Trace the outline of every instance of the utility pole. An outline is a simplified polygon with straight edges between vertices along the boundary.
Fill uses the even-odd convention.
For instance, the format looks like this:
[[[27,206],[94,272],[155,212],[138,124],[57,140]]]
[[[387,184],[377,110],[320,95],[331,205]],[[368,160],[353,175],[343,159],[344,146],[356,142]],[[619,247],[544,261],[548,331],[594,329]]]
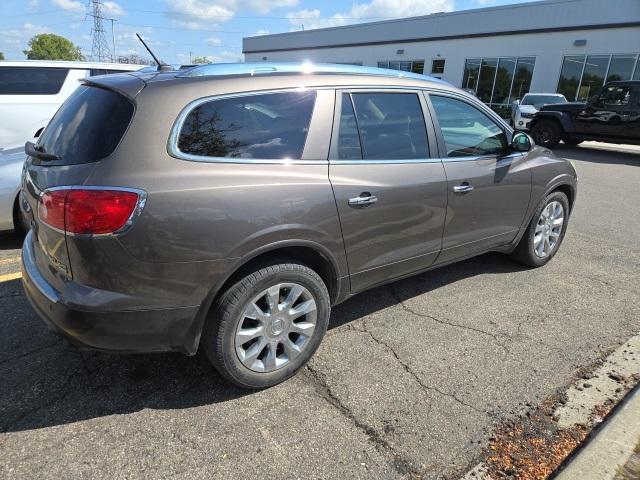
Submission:
[[[92,50],[91,57],[92,61],[104,62],[113,60],[108,43],[103,23],[103,20],[112,20],[104,17],[102,11],[103,4],[102,0],[88,0],[90,1],[89,5],[92,12],[86,15],[93,17],[92,40]]]
[[[192,62],[192,51],[189,51],[189,64],[193,63]]]

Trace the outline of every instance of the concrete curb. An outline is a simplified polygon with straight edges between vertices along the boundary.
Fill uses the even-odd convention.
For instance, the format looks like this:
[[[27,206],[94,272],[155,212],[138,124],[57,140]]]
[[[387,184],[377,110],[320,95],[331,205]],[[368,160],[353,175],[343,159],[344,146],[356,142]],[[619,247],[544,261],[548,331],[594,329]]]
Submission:
[[[605,424],[596,435],[554,479],[558,480],[611,480],[632,455],[634,448],[640,439],[640,388],[636,388],[624,403]]]

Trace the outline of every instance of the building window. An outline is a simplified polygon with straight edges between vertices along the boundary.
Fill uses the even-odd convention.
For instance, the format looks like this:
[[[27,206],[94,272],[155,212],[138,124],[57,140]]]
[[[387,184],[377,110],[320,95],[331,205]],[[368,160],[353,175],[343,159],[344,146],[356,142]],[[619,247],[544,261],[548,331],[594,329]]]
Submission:
[[[621,80],[640,79],[640,73],[638,65],[639,54],[619,54],[615,55],[573,55],[564,57],[560,76],[557,87],[557,92],[564,94],[566,98],[570,100],[585,101],[592,96],[607,82]]]
[[[422,74],[424,73],[424,60],[413,60],[411,61],[377,61],[378,68],[382,68],[405,71],[410,72]]]
[[[510,106],[513,101],[521,98],[529,91],[535,63],[535,57],[497,57],[495,58],[467,59],[465,65],[462,88],[472,91],[475,95],[501,115],[506,117],[510,116]]]
[[[434,59],[433,61],[432,59],[431,70],[431,74],[435,74],[440,75],[444,73],[445,63],[445,59]]]

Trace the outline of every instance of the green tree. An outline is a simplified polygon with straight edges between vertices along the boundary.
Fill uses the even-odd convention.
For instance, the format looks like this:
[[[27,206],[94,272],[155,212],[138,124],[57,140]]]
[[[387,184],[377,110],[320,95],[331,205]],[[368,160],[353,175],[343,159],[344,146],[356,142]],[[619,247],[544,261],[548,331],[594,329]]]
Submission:
[[[61,36],[53,34],[41,34],[33,36],[29,41],[29,50],[25,50],[24,53],[28,59],[43,60],[56,60],[81,61],[85,59],[81,53],[80,48],[76,46],[69,40]]]
[[[3,52],[0,52],[0,60],[5,60],[5,58]]]
[[[207,57],[203,56],[197,56],[192,59],[192,64],[206,64],[211,63],[209,59]]]

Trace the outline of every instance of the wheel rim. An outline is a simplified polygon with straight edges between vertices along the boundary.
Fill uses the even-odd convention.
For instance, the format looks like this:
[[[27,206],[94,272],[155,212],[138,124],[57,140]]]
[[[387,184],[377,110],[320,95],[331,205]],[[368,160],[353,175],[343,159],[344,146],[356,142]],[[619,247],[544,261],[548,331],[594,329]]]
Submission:
[[[547,126],[543,126],[538,129],[537,139],[538,143],[542,143],[543,144],[548,143],[551,139],[553,135],[552,129]]]
[[[537,222],[534,234],[534,251],[537,256],[541,258],[547,257],[556,247],[560,238],[564,222],[564,209],[561,203],[557,201],[553,201],[545,206]]]
[[[245,308],[235,333],[235,348],[239,359],[245,367],[255,372],[268,373],[284,367],[301,354],[308,346],[316,326],[317,316],[317,307],[315,299],[304,286],[294,283],[280,283],[264,290],[250,301]]]

